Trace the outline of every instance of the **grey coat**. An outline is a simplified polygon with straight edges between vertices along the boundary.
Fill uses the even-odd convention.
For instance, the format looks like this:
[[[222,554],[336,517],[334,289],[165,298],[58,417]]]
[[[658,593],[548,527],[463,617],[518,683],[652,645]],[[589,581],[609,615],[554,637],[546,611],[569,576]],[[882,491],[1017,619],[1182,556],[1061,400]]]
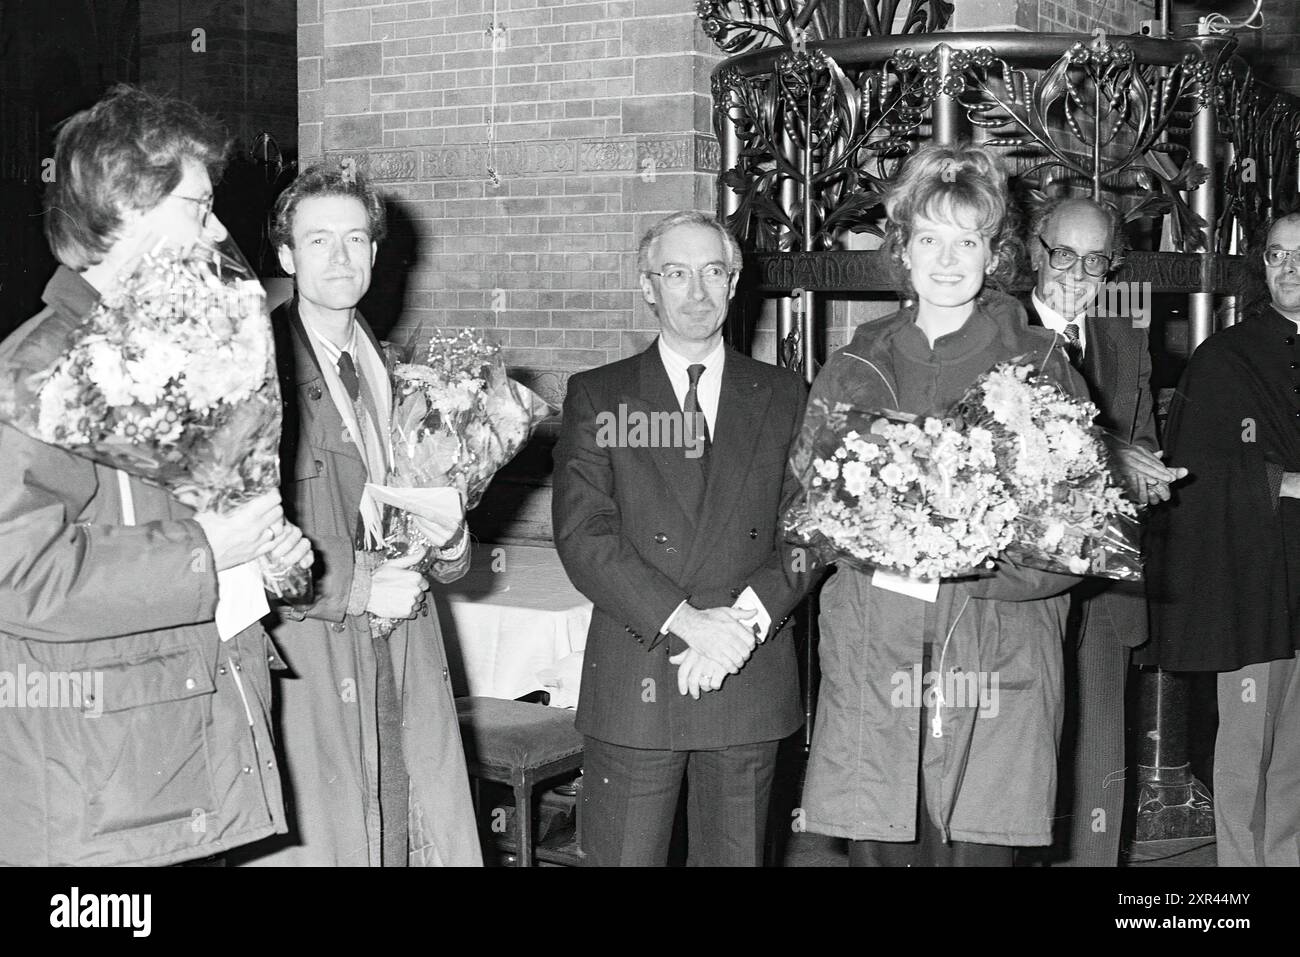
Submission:
[[[1049,844],[1056,786],[1057,749],[1062,719],[1062,640],[1069,600],[1065,593],[1079,579],[1003,564],[993,577],[944,580],[934,604],[874,586],[868,573],[841,565],[822,590],[820,625],[821,686],[803,803],[803,822],[808,830],[854,839],[909,841],[916,838],[918,798],[947,839],[1001,845]],[[860,409],[898,408],[898,387],[894,371],[894,339],[915,320],[915,310],[906,308],[892,316],[860,326],[852,342],[830,359],[816,380],[792,464],[803,475],[813,438],[822,423],[817,404],[843,402]],[[1084,390],[1051,333],[1027,327],[1021,306],[1000,293],[987,293],[978,304],[997,325],[992,347],[1001,361],[1028,353],[1076,396]],[[924,643],[935,647],[930,668],[949,682],[945,702],[934,705],[925,728],[915,693]],[[925,794],[917,795],[923,736],[925,743]]]
[[[278,608],[272,634],[290,669],[277,684],[277,729],[287,777],[287,799],[293,828],[288,837],[262,846],[274,850],[251,863],[273,865],[369,866],[380,861],[376,663],[366,615],[346,614],[353,575],[360,495],[368,475],[356,446],[346,439],[342,418],[333,402],[292,301],[276,311],[277,352],[286,407],[282,484],[286,511],[311,541],[324,571],[316,580],[316,602],[307,609]],[[399,626],[387,641],[403,711],[402,751],[410,778],[410,848],[412,865],[481,865],[481,857],[458,724],[438,619],[431,613]],[[445,581],[464,574],[464,564],[442,572]],[[368,326],[360,319],[363,332],[374,340]]]

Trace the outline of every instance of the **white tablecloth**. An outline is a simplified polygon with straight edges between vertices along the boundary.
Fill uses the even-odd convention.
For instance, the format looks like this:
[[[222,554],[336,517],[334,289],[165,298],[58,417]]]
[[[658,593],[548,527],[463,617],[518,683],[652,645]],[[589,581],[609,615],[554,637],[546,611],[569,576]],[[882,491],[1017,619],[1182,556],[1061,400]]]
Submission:
[[[462,580],[434,588],[455,694],[513,699],[540,689],[552,692],[552,705],[572,707],[576,705],[581,659],[592,610],[591,603],[572,586],[554,549],[547,546],[474,545],[471,569]]]

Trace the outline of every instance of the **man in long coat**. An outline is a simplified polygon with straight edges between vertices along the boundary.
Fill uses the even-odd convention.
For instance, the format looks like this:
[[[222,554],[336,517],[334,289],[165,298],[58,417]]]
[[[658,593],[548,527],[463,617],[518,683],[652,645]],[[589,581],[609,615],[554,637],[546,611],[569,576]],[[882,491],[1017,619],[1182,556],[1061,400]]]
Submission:
[[[459,729],[437,616],[427,606],[428,581],[411,567],[411,557],[383,561],[382,553],[364,548],[362,513],[375,507],[363,498],[364,483],[386,480],[391,394],[380,346],[355,306],[369,286],[371,265],[385,226],[383,202],[355,171],[317,168],[304,172],[276,203],[274,240],[284,269],[296,278],[296,296],[275,313],[286,417],[282,478],[286,504],[324,561],[312,606],[282,608],[273,635],[291,670],[278,685],[278,727],[287,775],[291,832],[275,851],[251,863],[283,865],[403,866],[414,865],[480,865],[481,859]],[[464,524],[442,551],[430,574],[444,582],[462,576],[469,565]],[[371,637],[370,614],[402,621],[388,638]]]
[[[1218,671],[1218,725],[1213,772],[1218,866],[1300,866],[1300,666],[1300,411],[1300,215],[1292,213],[1273,222],[1256,264],[1264,267],[1270,302],[1203,342],[1192,355],[1171,406],[1166,436],[1171,464],[1187,467],[1192,475],[1168,509],[1153,515],[1148,583],[1152,604],[1152,642],[1139,659],[1172,671]]]

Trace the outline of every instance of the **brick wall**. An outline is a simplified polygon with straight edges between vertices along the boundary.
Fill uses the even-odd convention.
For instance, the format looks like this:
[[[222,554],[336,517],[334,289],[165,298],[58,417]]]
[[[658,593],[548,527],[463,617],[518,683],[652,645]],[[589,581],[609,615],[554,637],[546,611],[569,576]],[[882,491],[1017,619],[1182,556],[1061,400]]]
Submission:
[[[222,118],[233,136],[246,145],[259,131],[270,130],[283,150],[295,149],[297,136],[296,103],[289,81],[295,70],[295,30],[293,5],[287,0],[139,0],[140,28],[140,80],[146,87],[186,98],[201,109]]]
[[[655,326],[636,289],[633,247],[648,221],[679,207],[713,208],[718,151],[712,133],[708,73],[718,58],[696,24],[693,5],[679,0],[612,0],[588,3],[541,0],[497,0],[495,19],[505,25],[505,47],[495,51],[486,32],[494,17],[492,0],[439,0],[405,3],[352,0],[299,0],[300,139],[304,163],[320,157],[356,160],[393,202],[395,259],[365,306],[401,340],[420,340],[432,327],[473,326],[486,328],[504,345],[511,365],[564,373],[614,360],[645,346]],[[488,166],[495,168],[501,183],[489,181]]]

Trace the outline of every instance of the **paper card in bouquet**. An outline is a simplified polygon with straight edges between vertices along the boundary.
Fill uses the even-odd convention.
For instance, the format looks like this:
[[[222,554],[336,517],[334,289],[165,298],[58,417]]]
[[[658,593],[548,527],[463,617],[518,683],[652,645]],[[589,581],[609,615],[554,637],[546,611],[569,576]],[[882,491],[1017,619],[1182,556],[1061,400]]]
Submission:
[[[476,507],[494,476],[522,449],[540,422],[557,410],[529,389],[508,377],[500,347],[475,330],[467,329],[452,333],[435,332],[420,362],[401,362],[393,349],[387,355],[393,390],[390,473],[384,486],[367,485],[368,500],[384,505],[382,528],[367,520],[367,537],[372,547],[381,548],[391,557],[420,545],[437,548],[458,529],[466,512]],[[443,540],[431,541],[426,533],[430,525],[435,530],[448,529]],[[391,632],[392,622],[376,621],[371,624],[378,634]],[[427,523],[423,528],[412,519],[417,516]]]

